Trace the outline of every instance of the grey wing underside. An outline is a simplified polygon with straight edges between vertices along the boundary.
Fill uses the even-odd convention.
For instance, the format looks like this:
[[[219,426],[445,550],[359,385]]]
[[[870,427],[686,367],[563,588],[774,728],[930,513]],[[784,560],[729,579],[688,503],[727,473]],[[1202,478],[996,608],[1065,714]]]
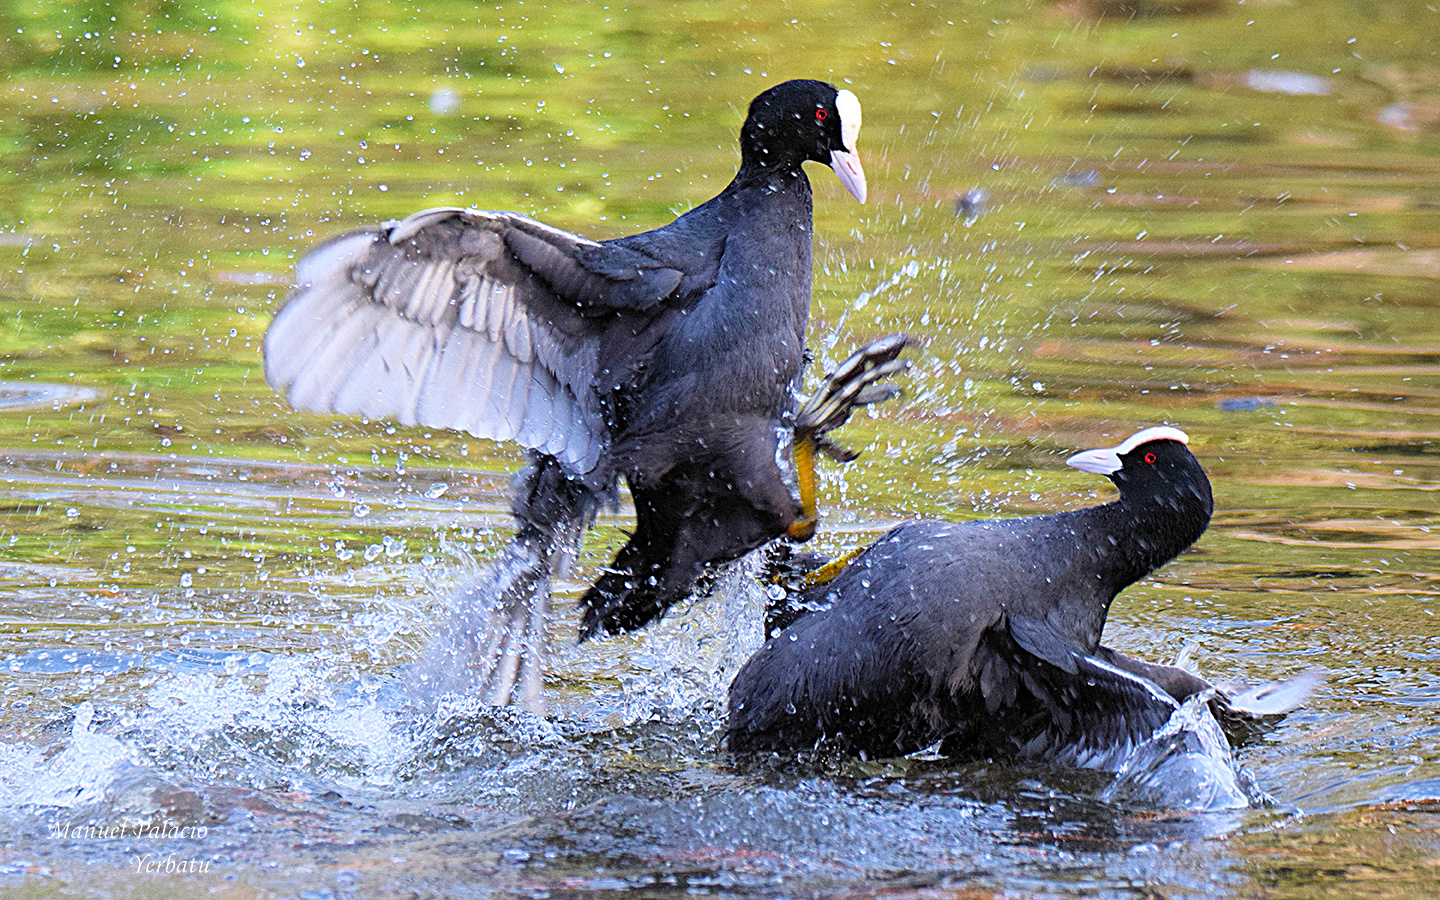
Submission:
[[[643,309],[668,297],[682,276],[631,251],[613,250],[516,214],[440,207],[370,230],[344,234],[314,249],[297,264],[297,286],[271,324],[265,338],[266,379],[299,410],[360,415],[467,432],[478,437],[515,442],[559,459],[574,474],[594,470],[610,439],[595,392],[599,331],[593,317],[623,309]]]

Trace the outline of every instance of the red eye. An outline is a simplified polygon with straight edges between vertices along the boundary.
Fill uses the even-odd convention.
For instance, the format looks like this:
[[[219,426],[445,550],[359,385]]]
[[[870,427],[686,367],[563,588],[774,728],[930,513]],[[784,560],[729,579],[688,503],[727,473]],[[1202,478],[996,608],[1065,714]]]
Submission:
[[[824,108],[816,110],[815,117],[817,121],[822,121],[826,120],[828,116],[828,112]]]
[[[1153,452],[1147,452],[1144,457],[1145,462],[1148,464],[1155,464],[1157,457]]]

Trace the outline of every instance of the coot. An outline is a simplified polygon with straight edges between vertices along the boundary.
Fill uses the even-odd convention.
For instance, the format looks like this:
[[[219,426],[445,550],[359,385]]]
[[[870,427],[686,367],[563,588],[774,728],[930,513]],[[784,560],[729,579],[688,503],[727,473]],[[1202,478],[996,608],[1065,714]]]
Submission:
[[[879,757],[904,755],[938,745],[946,755],[1052,761],[1083,765],[1147,738],[1187,698],[1211,685],[1186,671],[1137,661],[1099,644],[1108,609],[1116,594],[1188,548],[1205,531],[1214,506],[1209,481],[1180,430],[1165,426],[1142,429],[1117,446],[1078,453],[1066,461],[1075,468],[1108,476],[1119,488],[1119,499],[1098,507],[1034,517],[953,523],[914,521],[897,526],[846,564],[832,580],[807,589],[798,605],[814,607],[774,637],[746,663],[731,685],[727,742],[740,754],[820,749]],[[1229,713],[1222,696],[1211,707]]]
[[[686,594],[706,566],[735,558],[786,531],[802,539],[814,529],[813,496],[795,500],[776,460],[793,410],[792,389],[801,370],[811,290],[812,197],[803,162],[828,164],[861,203],[867,185],[855,151],[861,106],[853,93],[816,80],[778,84],[753,99],[741,131],[740,171],[719,195],[658,230],[597,243],[515,213],[441,207],[331,239],[297,264],[297,286],[271,324],[265,338],[266,377],[298,409],[386,418],[519,443],[530,450],[527,468],[516,479],[512,507],[519,528],[505,558],[512,575],[495,603],[506,663],[487,691],[493,702],[506,703],[518,678],[531,705],[539,682],[533,661],[552,576],[576,550],[581,534],[624,477],[638,509],[635,533],[583,600],[582,636],[640,627]],[[801,429],[796,445],[802,487],[815,444],[815,429]]]

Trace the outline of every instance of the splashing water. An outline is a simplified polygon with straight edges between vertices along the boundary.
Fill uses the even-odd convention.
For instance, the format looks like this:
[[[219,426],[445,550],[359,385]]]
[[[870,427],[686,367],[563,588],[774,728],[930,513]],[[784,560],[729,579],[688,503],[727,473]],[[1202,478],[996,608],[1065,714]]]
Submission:
[[[646,632],[639,652],[630,657],[628,670],[623,676],[619,699],[626,719],[632,723],[655,719],[671,722],[688,720],[702,714],[718,728],[725,715],[729,684],[742,666],[764,643],[764,616],[766,597],[757,576],[762,564],[761,554],[755,553],[723,569],[709,597],[672,613]]]
[[[351,654],[329,650],[299,655],[265,654],[246,665],[171,672],[153,680],[134,709],[86,701],[48,744],[0,743],[0,821],[44,847],[108,868],[132,867],[149,852],[210,859],[223,835],[225,866],[269,866],[278,833],[301,836],[290,859],[296,873],[316,871],[310,845],[345,847],[342,866],[361,866],[368,846],[383,847],[392,871],[411,857],[416,873],[442,861],[497,853],[519,873],[544,874],[557,845],[593,876],[595,849],[722,870],[736,864],[760,879],[821,869],[845,879],[876,866],[930,866],[933,854],[994,852],[994,832],[1012,828],[1010,805],[1026,803],[1023,789],[1001,803],[976,795],[966,775],[914,780],[881,778],[846,787],[854,762],[800,778],[734,772],[720,748],[729,682],[762,642],[765,593],[755,575],[762,562],[757,555],[726,568],[707,597],[680,608],[638,634],[553,648],[547,686],[548,718],[518,708],[488,706],[458,672],[426,694],[406,669],[380,676],[357,671]],[[1156,736],[1127,754],[1113,783],[1099,798],[1123,818],[1127,807],[1231,811],[1265,799],[1234,762],[1203,698],[1186,703]],[[1236,823],[1203,818],[1195,824],[1204,833],[1233,831]],[[295,893],[325,885],[325,876],[295,874]],[[773,860],[749,855],[769,841],[777,848]],[[923,829],[911,814],[918,801],[928,809]],[[1096,786],[1080,788],[1082,804],[1095,802]],[[1068,776],[1058,770],[1043,779],[1064,786]],[[96,838],[124,833],[126,841]],[[837,838],[848,851],[834,855]]]
[[[67,734],[40,746],[0,743],[0,779],[4,810],[48,822],[62,810],[95,823],[133,822],[172,815],[167,798],[186,791],[212,796],[218,784],[243,789],[360,793],[397,790],[446,793],[461,782],[467,795],[520,798],[523,806],[553,793],[541,783],[584,781],[592,765],[582,757],[616,729],[669,723],[690,729],[682,741],[693,750],[712,749],[723,720],[728,681],[761,642],[764,595],[753,578],[755,563],[741,562],[720,575],[710,596],[672,614],[637,637],[603,639],[555,654],[561,672],[612,669],[614,689],[591,692],[580,702],[559,691],[555,721],[519,709],[488,706],[452,653],[441,666],[426,656],[396,677],[357,674],[348,655],[327,651],[299,656],[266,655],[245,668],[216,665],[213,671],[173,671],[152,681],[137,709],[120,709],[88,701],[77,706]],[[456,592],[459,602],[436,631],[446,642],[465,637],[476,594],[514,572],[505,557]],[[464,650],[476,650],[472,634]]]
[[[1204,811],[1240,809],[1274,803],[1272,799],[1261,791],[1247,772],[1236,765],[1229,743],[1207,704],[1216,692],[1207,690],[1197,693],[1183,702],[1166,723],[1118,763],[1115,780],[1100,796],[1105,801],[1125,800],[1165,808]]]
[[[447,616],[427,646],[421,659],[407,669],[403,677],[412,700],[420,709],[433,709],[436,702],[447,696],[473,694],[492,702],[508,697],[512,689],[520,685],[519,706],[538,712],[539,669],[543,656],[541,645],[551,580],[547,559],[532,543],[516,540],[478,577],[461,587],[450,599]]]
[[[59,753],[47,759],[44,753],[34,748],[11,744],[0,745],[0,783],[6,790],[6,806],[54,807],[65,809],[83,808],[103,800],[109,787],[126,767],[142,764],[141,756],[132,746],[94,730],[95,709],[93,703],[85,702],[76,706],[68,742]]]
[[[488,798],[535,810],[559,793],[581,796],[614,751],[712,756],[719,745],[729,683],[744,661],[763,643],[764,592],[756,579],[759,557],[732,565],[718,577],[710,596],[674,612],[637,636],[598,640],[553,654],[560,678],[599,678],[586,691],[551,691],[553,719],[520,710],[488,706],[457,669],[433,680],[357,675],[340,655],[323,652],[300,657],[271,656],[246,670],[174,672],[153,682],[139,710],[106,710],[89,701],[78,706],[66,737],[41,747],[0,743],[0,779],[7,809],[52,819],[60,809],[96,822],[131,822],[175,815],[173,796],[190,790],[212,797],[217,784],[263,790],[359,793],[402,791],[408,796]],[[1269,802],[1235,761],[1203,694],[1188,700],[1151,739],[1095,765],[1118,774],[1100,799],[1191,811],[1237,809]],[[190,818],[217,818],[224,810],[209,809]]]

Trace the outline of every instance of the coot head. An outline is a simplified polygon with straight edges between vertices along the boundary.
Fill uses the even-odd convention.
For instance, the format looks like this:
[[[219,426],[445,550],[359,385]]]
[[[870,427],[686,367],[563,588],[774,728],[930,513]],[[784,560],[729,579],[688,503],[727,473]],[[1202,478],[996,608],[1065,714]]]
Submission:
[[[1107,476],[1119,488],[1122,502],[1134,504],[1148,501],[1195,506],[1197,514],[1203,511],[1203,521],[1199,523],[1201,531],[1213,511],[1213,499],[1209,481],[1199,463],[1187,448],[1188,437],[1182,430],[1169,426],[1157,426],[1141,430],[1114,447],[1088,450],[1067,458],[1067,465],[1084,471]]]
[[[803,161],[815,161],[830,166],[853,196],[863,204],[867,194],[866,180],[855,149],[861,122],[860,104],[855,94],[818,80],[791,80],[775,86],[758,95],[751,103],[741,134],[742,166],[761,169],[797,167]]]

